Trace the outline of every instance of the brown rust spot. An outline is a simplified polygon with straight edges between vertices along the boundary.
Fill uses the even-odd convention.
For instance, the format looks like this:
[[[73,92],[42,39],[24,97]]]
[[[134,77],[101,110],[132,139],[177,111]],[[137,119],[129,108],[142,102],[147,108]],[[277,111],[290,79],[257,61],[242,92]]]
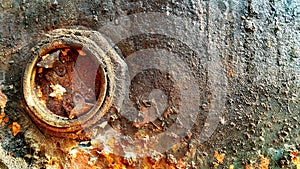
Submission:
[[[46,107],[54,114],[71,119],[73,119],[89,111],[96,102],[100,93],[102,81],[97,62],[88,52],[81,49],[69,47],[71,48],[64,48],[53,51],[41,57],[37,64],[36,68],[38,73],[35,82],[36,88],[38,89],[37,94],[43,102],[45,100]],[[42,67],[44,71],[39,71]]]

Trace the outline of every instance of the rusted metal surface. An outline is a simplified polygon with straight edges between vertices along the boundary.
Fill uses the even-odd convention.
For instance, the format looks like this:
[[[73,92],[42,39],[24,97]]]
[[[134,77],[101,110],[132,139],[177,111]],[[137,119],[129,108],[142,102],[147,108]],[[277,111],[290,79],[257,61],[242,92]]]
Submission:
[[[299,146],[300,142],[299,117],[300,60],[299,23],[300,4],[297,0],[267,1],[254,0],[244,1],[235,0],[189,1],[88,1],[83,0],[73,1],[52,0],[43,2],[37,1],[16,0],[18,1],[0,1],[0,10],[1,26],[0,58],[4,74],[3,92],[7,97],[5,112],[1,117],[5,123],[1,130],[0,166],[6,168],[172,168],[299,168]],[[102,58],[101,62],[99,91],[94,91],[91,95],[85,88],[94,83],[82,78],[80,69],[78,76],[66,77],[74,63],[65,64],[60,56],[64,53],[77,59],[86,54]],[[36,94],[36,101],[45,100],[47,106],[38,106],[50,110],[43,115],[29,107],[27,95]],[[89,42],[74,43],[80,46],[67,45],[47,46],[57,39],[74,39],[81,38]],[[106,62],[104,55],[92,53],[98,49],[112,51],[111,62]],[[31,62],[38,77],[34,81],[22,77],[32,77],[28,70],[23,71]],[[88,109],[98,102],[101,109],[96,117]],[[33,82],[25,87],[25,100],[22,100],[21,82]],[[101,105],[99,99],[102,93],[107,93]],[[77,114],[85,105],[87,111]],[[74,80],[75,88],[67,87]],[[73,100],[74,96],[78,96],[76,90],[83,94]],[[106,103],[106,99],[111,99],[107,106],[101,107]],[[88,68],[83,63],[79,68]],[[78,86],[83,80],[85,84]],[[92,99],[84,98],[92,95]],[[70,113],[75,109],[77,113]]]
[[[75,139],[88,139],[90,134],[86,133],[82,133],[84,128],[88,133],[87,129],[99,121],[104,114],[112,107],[115,88],[115,83],[119,83],[121,87],[125,77],[122,77],[127,68],[120,57],[109,47],[106,41],[99,33],[91,31],[61,29],[63,30],[56,30],[49,34],[47,38],[38,44],[32,50],[31,56],[24,73],[23,82],[23,91],[26,106],[30,116],[42,130],[50,135],[68,137]],[[115,79],[118,75],[118,80]]]

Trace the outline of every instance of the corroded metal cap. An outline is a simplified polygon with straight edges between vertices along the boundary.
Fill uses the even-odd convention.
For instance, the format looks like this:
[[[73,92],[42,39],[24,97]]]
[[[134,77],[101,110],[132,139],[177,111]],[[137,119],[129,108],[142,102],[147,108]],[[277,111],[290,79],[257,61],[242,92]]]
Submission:
[[[100,33],[95,31],[66,29],[57,29],[47,35],[45,39],[36,45],[30,52],[29,60],[24,73],[23,80],[23,92],[27,110],[31,118],[37,125],[41,131],[49,135],[77,139],[88,139],[93,134],[89,131],[113,106],[116,111],[119,105],[122,101],[123,91],[125,83],[125,77],[127,69],[126,63],[123,60],[114,50]]]

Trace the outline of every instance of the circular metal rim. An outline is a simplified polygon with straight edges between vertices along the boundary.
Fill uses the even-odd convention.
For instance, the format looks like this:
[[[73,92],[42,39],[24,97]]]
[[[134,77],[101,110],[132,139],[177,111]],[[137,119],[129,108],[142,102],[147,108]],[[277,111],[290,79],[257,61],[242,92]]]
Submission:
[[[28,63],[24,74],[23,81],[23,87],[24,97],[29,109],[29,114],[38,125],[43,129],[52,131],[65,133],[70,132],[74,132],[79,130],[83,128],[83,126],[87,125],[88,121],[94,121],[90,118],[101,118],[105,113],[98,113],[102,105],[106,104],[105,108],[110,107],[111,103],[111,99],[107,99],[106,95],[109,90],[108,80],[107,74],[102,66],[106,66],[99,57],[101,57],[99,52],[96,50],[100,50],[93,45],[91,46],[86,46],[85,42],[89,44],[95,44],[91,42],[87,42],[87,38],[82,38],[79,40],[75,38],[70,35],[69,37],[63,36],[63,38],[59,36],[54,41],[53,39],[51,43],[43,42],[47,44],[42,45],[39,49],[38,55],[30,56],[33,58]],[[100,85],[105,87],[104,92],[100,91],[100,95],[104,94],[98,98],[97,103],[91,110],[87,112],[82,116],[77,119],[72,119],[72,120],[54,114],[49,110],[45,110],[44,106],[39,103],[39,100],[35,94],[34,88],[32,88],[34,83],[34,69],[38,59],[42,56],[52,50],[59,48],[76,46],[78,45],[88,49],[91,54],[96,58],[100,65],[101,69],[101,73],[104,78],[104,84]],[[100,114],[100,117],[95,117],[96,113]]]

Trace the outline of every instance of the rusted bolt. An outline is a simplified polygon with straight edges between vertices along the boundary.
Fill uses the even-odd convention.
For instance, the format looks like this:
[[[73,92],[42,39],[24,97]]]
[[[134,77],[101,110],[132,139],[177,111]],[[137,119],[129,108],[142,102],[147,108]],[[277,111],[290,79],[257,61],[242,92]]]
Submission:
[[[107,112],[113,107],[118,110],[118,104],[121,103],[125,81],[125,76],[127,69],[125,62],[121,58],[101,35],[100,33],[93,31],[65,29],[58,29],[48,34],[46,38],[31,50],[28,63],[24,73],[23,82],[23,92],[26,105],[26,109],[31,118],[44,133],[54,136],[64,137],[76,139],[89,139],[93,134],[89,129],[95,125],[103,116]]]

